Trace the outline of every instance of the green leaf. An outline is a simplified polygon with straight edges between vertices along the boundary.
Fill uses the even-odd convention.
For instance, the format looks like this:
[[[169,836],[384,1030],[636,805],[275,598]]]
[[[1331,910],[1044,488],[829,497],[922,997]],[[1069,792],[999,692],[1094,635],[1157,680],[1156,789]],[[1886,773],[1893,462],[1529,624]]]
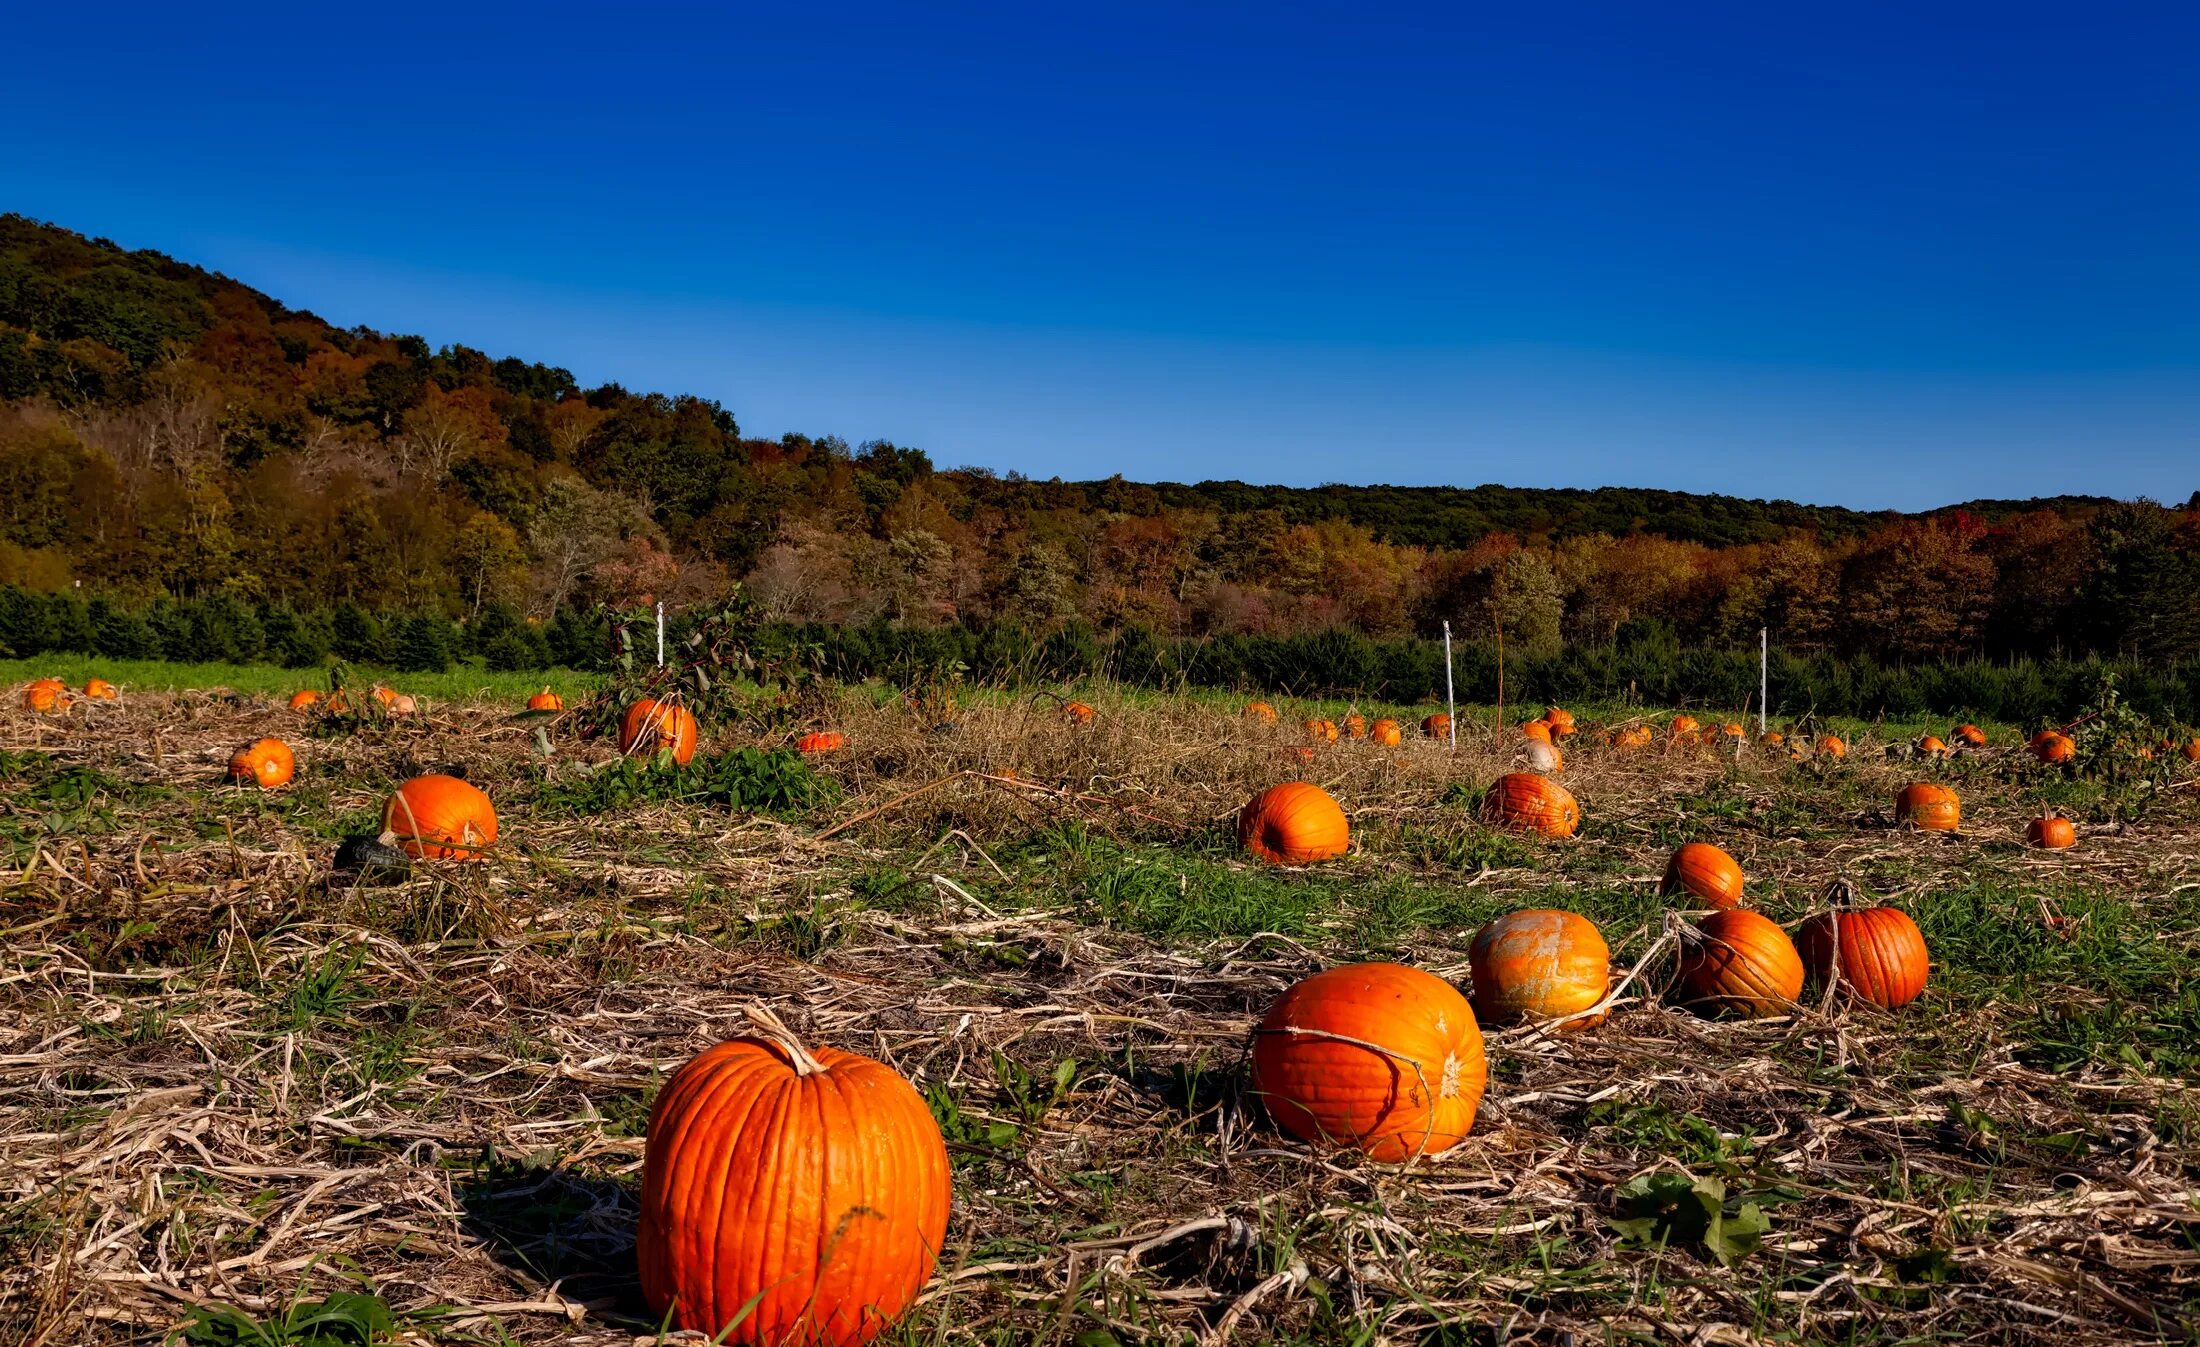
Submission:
[[[1680,1172],[1662,1172],[1637,1177],[1618,1188],[1616,1195],[1619,1214],[1607,1222],[1632,1247],[1699,1246],[1722,1265],[1729,1266],[1756,1251],[1771,1223],[1756,1201],[1739,1199],[1729,1202],[1724,1182],[1716,1178],[1697,1179]]]

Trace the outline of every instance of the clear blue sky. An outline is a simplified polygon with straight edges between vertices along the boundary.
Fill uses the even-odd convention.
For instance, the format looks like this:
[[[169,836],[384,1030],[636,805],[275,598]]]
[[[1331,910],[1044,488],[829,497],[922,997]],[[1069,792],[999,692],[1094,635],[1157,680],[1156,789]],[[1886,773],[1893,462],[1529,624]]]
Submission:
[[[1083,477],[1680,487],[1876,507],[2070,490],[2183,498],[2200,485],[2200,7],[1984,5],[895,6],[855,3],[756,7],[190,6],[29,7],[9,13],[0,101],[0,206],[216,267],[322,316],[567,365],[579,378],[719,397],[753,435],[798,430],[921,445],[939,462]]]

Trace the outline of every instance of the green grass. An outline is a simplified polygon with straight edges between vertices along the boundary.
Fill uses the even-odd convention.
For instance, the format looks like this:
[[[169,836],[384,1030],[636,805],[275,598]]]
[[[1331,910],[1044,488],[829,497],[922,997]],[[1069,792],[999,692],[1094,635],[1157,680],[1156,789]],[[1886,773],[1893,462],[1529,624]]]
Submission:
[[[161,692],[220,688],[242,693],[285,698],[302,688],[328,689],[326,668],[288,669],[262,664],[184,663],[156,660],[111,660],[93,656],[56,654],[25,660],[0,660],[0,685],[11,687],[38,677],[54,676],[79,689],[92,676],[115,683],[126,698],[134,691]],[[605,676],[562,669],[533,672],[494,672],[468,662],[443,673],[409,673],[353,665],[352,680],[363,686],[380,682],[414,695],[447,701],[487,701],[523,704],[526,697],[547,685],[570,701],[593,693],[607,683]]]

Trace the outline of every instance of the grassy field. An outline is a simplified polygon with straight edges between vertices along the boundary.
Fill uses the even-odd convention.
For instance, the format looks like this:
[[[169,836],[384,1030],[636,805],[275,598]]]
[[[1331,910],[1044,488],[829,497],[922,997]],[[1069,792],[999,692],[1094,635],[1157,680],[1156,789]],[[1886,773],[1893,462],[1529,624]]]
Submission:
[[[1247,722],[1234,698],[1088,692],[1098,719],[1069,726],[1054,696],[993,693],[918,709],[878,688],[835,691],[821,713],[852,745],[819,767],[828,784],[739,809],[605,769],[612,746],[508,716],[534,680],[390,678],[433,699],[423,717],[327,736],[274,701],[298,676],[226,669],[208,680],[264,699],[159,691],[198,674],[62,664],[124,683],[123,701],[51,718],[0,710],[0,1342],[308,1343],[296,1306],[339,1306],[383,1341],[626,1344],[659,1336],[636,1287],[632,1247],[643,1126],[663,1078],[767,1001],[808,1039],[885,1059],[919,1085],[955,1152],[956,1203],[940,1271],[892,1344],[2017,1342],[2191,1341],[2200,1302],[2200,796],[2182,763],[2112,785],[2035,764],[2000,725],[1986,751],[1937,762],[1889,756],[1921,726],[1847,724],[1849,758],[1795,762],[1767,748],[1615,750],[1592,727],[1566,754],[1586,825],[1566,843],[1519,838],[1475,821],[1476,793],[1516,758],[1520,737],[1324,746],[1309,766],[1285,759],[1297,731]],[[1553,905],[1592,917],[1634,979],[1610,1021],[1587,1033],[1489,1032],[1490,1090],[1466,1144],[1408,1167],[1307,1149],[1268,1123],[1241,1069],[1249,1028],[1290,983],[1340,961],[1396,959],[1466,984],[1468,941],[1489,917]],[[1792,925],[1840,878],[1916,917],[1934,952],[1925,998],[1897,1014],[1817,999],[1773,1020],[1705,1020],[1670,1004],[1673,904],[1656,893],[1667,852],[1690,838],[1719,842],[1746,867],[1751,904]],[[502,830],[492,861],[369,883],[331,867],[339,837],[372,829],[395,781],[454,764],[492,794]],[[1227,823],[1254,790],[1299,774],[1325,785],[1353,818],[1352,852],[1320,868],[1272,870],[1237,853]],[[1944,837],[1893,828],[1891,797],[1909,779],[1943,780],[1963,792],[1964,830]],[[298,747],[298,780],[265,796],[221,783],[228,752],[265,733]],[[2079,821],[2073,851],[2028,851],[2023,826],[2045,804]],[[717,728],[706,754],[760,739]],[[1640,711],[1576,707],[1586,725]]]
[[[240,693],[285,697],[302,688],[328,689],[328,672],[324,669],[287,669],[265,664],[180,663],[154,660],[119,660],[77,655],[49,655],[27,660],[0,660],[0,686],[12,687],[37,677],[57,677],[78,688],[90,677],[106,678],[124,693],[224,689]],[[441,674],[406,673],[366,666],[354,666],[350,676],[361,685],[382,684],[444,702],[521,702],[546,685],[571,699],[604,686],[603,677],[564,669],[523,673],[494,672],[466,664]]]

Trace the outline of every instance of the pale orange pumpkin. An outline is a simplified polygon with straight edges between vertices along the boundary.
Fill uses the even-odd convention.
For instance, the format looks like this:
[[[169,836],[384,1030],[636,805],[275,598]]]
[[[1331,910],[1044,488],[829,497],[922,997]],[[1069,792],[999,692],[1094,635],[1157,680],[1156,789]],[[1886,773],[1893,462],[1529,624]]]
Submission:
[[[1947,753],[1947,746],[1939,737],[1928,734],[1920,737],[1916,745],[1917,751],[1922,755],[1930,757],[1945,757]]]
[[[1671,737],[1680,740],[1692,739],[1701,729],[1700,722],[1693,716],[1683,714],[1675,716],[1670,725],[1669,730]]]
[[[1339,738],[1339,731],[1335,723],[1326,719],[1309,719],[1304,722],[1304,728],[1309,737],[1316,743],[1336,743]]]
[[[809,1050],[773,1015],[751,1010],[756,1033],[721,1043],[688,1062],[669,1080],[650,1111],[635,1249],[642,1291],[656,1317],[718,1341],[774,1347],[857,1347],[883,1334],[905,1313],[930,1278],[945,1239],[953,1187],[945,1143],[924,1099],[898,1072],[876,1060],[826,1047]]]
[[[1251,799],[1241,810],[1237,826],[1240,845],[1253,854],[1276,865],[1302,865],[1314,863],[1342,854],[1349,847],[1349,825],[1339,804],[1318,786],[1305,782],[1288,782],[1272,787]]]
[[[2053,730],[2043,730],[2032,738],[2029,747],[2037,759],[2048,764],[2061,764],[2069,762],[2075,753],[2075,743],[2069,736]]]
[[[95,677],[88,680],[83,689],[83,697],[93,700],[114,700],[118,698],[118,690],[112,683],[104,679]]]
[[[1896,819],[1898,823],[1906,822],[1923,831],[1956,831],[1960,823],[1960,798],[1952,788],[1932,783],[1913,783],[1901,789],[1896,798]]]
[[[22,689],[21,702],[23,709],[42,714],[50,714],[67,708],[69,701],[65,684],[57,678],[42,678],[29,683]]]
[[[291,695],[288,703],[289,709],[296,711],[310,710],[313,706],[322,701],[322,695],[319,691],[311,689],[302,689]]]
[[[1453,986],[1428,972],[1395,964],[1375,963],[1333,968],[1299,982],[1278,999],[1255,1031],[1252,1077],[1255,1090],[1280,1128],[1311,1144],[1358,1148],[1377,1161],[1394,1162],[1441,1154],[1457,1145],[1470,1131],[1487,1079],[1487,1065],[1473,1009]]]
[[[1564,761],[1561,751],[1553,744],[1547,741],[1530,741],[1526,747],[1526,760],[1531,769],[1550,774],[1563,773]]]
[[[1091,705],[1078,701],[1070,701],[1063,705],[1063,717],[1072,724],[1089,724],[1095,719],[1096,711]]]
[[[239,782],[254,784],[264,790],[277,789],[293,780],[295,765],[293,752],[284,741],[274,738],[262,738],[238,750],[229,761],[228,775]]]
[[[1728,853],[1714,844],[1692,841],[1677,848],[1670,858],[1660,892],[1669,897],[1687,894],[1700,899],[1707,906],[1723,910],[1740,907],[1744,900],[1744,873],[1736,860]]]
[[[2074,825],[2069,818],[2050,815],[2044,815],[2030,821],[2027,830],[2027,840],[2031,846],[2043,849],[2062,849],[2074,846],[2077,839]]]
[[[541,691],[530,696],[526,704],[528,710],[537,711],[561,712],[566,708],[563,698],[546,685]]]
[[[1436,713],[1425,717],[1421,724],[1421,728],[1425,736],[1440,739],[1449,738],[1452,728],[1451,716],[1444,713]]]
[[[1884,1009],[1895,1009],[1914,1001],[1927,985],[1929,954],[1921,931],[1906,913],[1891,907],[1845,909],[1813,915],[1801,927],[1797,944],[1811,982],[1822,987],[1835,978],[1857,998]]]
[[[410,694],[396,694],[385,703],[388,714],[394,717],[413,715],[417,709],[417,703]]]
[[[1613,732],[1609,738],[1613,746],[1625,750],[1632,750],[1646,747],[1654,742],[1655,734],[1648,724],[1638,724],[1621,728]]]
[[[1848,747],[1838,735],[1826,734],[1821,736],[1816,740],[1815,747],[1818,753],[1835,758],[1844,758]]]
[[[1544,776],[1533,773],[1510,773],[1498,778],[1485,793],[1482,810],[1485,821],[1517,831],[1535,832],[1553,838],[1571,837],[1579,826],[1581,815],[1575,798],[1562,786]]]
[[[1277,722],[1277,712],[1274,706],[1266,702],[1257,701],[1247,704],[1243,712],[1247,718],[1271,724]]]
[[[1721,727],[1721,733],[1727,738],[1737,740],[1746,738],[1746,734],[1742,725],[1737,722],[1730,722]]]
[[[1796,946],[1778,924],[1754,911],[1739,908],[1712,913],[1694,931],[1684,931],[1678,966],[1680,983],[1686,1003],[1701,1010],[1731,1010],[1753,1017],[1785,1013],[1799,997],[1804,983],[1804,969]]]
[[[1376,720],[1370,727],[1369,736],[1376,744],[1388,747],[1394,747],[1402,744],[1402,729],[1395,719],[1384,718]]]
[[[686,707],[675,702],[644,698],[629,706],[622,719],[619,744],[621,753],[627,755],[652,755],[662,749],[670,749],[675,763],[684,767],[692,760],[696,750],[699,728],[694,716]]]
[[[1524,1017],[1563,1020],[1580,1015],[1605,997],[1610,978],[1609,948],[1595,924],[1573,912],[1539,909],[1512,913],[1489,922],[1478,932],[1469,950],[1474,1006],[1480,1018],[1499,1024]],[[1601,1014],[1569,1020],[1563,1029],[1588,1028],[1605,1017]]]
[[[1359,713],[1354,712],[1347,715],[1340,724],[1345,738],[1355,740],[1363,739],[1366,735],[1368,723],[1365,717]]]
[[[384,809],[384,826],[400,847],[413,856],[465,860],[479,860],[497,837],[497,815],[487,795],[470,783],[449,775],[429,774],[407,780],[392,794]]]
[[[846,735],[839,731],[817,731],[802,735],[796,742],[797,751],[804,754],[820,754],[838,751],[846,746]]]
[[[1985,732],[1974,724],[1965,723],[1957,726],[1951,732],[1951,739],[1967,748],[1978,749],[1986,747],[1988,741]]]

